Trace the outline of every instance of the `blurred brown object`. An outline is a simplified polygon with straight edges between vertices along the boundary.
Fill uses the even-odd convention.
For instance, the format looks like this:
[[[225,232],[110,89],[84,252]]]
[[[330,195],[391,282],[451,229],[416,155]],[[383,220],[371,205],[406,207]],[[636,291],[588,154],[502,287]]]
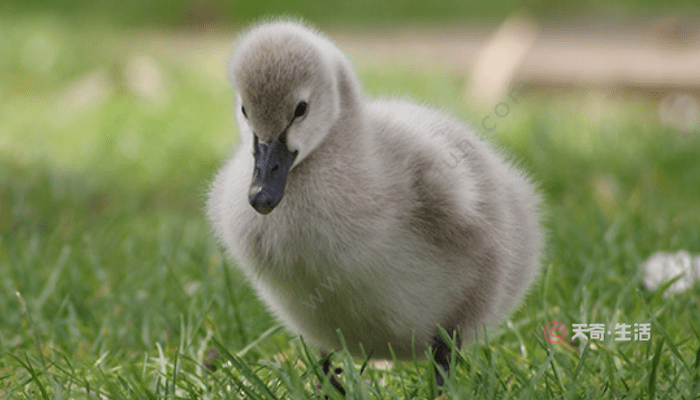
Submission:
[[[539,29],[535,22],[523,15],[513,15],[506,20],[487,41],[480,52],[472,69],[471,77],[472,81],[471,88],[467,88],[467,97],[483,105],[490,106],[504,96],[509,85],[513,82],[521,64],[536,42]]]
[[[649,33],[653,40],[658,44],[666,47],[679,48],[691,47],[700,43],[700,22],[683,15],[677,14],[673,14],[664,16],[654,21],[649,24]]]

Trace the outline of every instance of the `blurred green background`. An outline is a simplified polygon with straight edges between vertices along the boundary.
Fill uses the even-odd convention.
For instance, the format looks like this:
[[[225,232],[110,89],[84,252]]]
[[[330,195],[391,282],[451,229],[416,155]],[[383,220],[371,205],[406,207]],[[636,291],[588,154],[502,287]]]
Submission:
[[[479,107],[464,95],[472,79],[467,70],[376,59],[354,44],[382,43],[407,58],[425,57],[399,45],[394,29],[431,29],[439,40],[443,26],[476,27],[489,33],[513,12],[526,12],[543,26],[557,26],[560,31],[594,22],[614,29],[643,25],[669,14],[694,22],[700,10],[700,2],[635,0],[604,2],[531,1],[355,2],[216,1],[4,1],[0,7],[0,398],[92,398],[96,392],[114,398],[230,397],[232,377],[201,368],[215,338],[233,352],[252,344],[242,355],[247,362],[260,362],[262,372],[279,393],[309,398],[314,374],[293,375],[299,365],[264,363],[278,354],[299,354],[290,337],[274,329],[275,324],[240,273],[215,244],[202,212],[209,182],[238,140],[232,116],[232,92],[223,69],[238,29],[265,16],[291,13],[344,37],[365,90],[371,96],[406,96],[439,108],[478,128],[483,117],[494,114],[494,103]],[[549,235],[542,276],[508,326],[494,332],[495,343],[478,344],[466,354],[485,375],[460,367],[458,399],[481,391],[492,376],[505,376],[480,398],[560,398],[567,388],[578,398],[645,397],[653,387],[676,399],[699,388],[696,356],[700,338],[692,323],[700,320],[698,287],[670,297],[643,287],[639,267],[653,252],[686,250],[700,255],[700,136],[693,122],[693,100],[683,93],[697,93],[697,84],[671,90],[670,115],[680,114],[681,123],[664,117],[659,96],[600,83],[587,87],[533,85],[489,136],[520,162],[539,184],[546,201],[546,225]],[[551,319],[571,323],[652,322],[652,342],[620,346],[609,339],[590,348],[578,341],[558,347],[543,342],[542,327]],[[381,388],[426,397],[426,382],[420,371],[399,366],[392,372],[376,372],[385,378],[369,398],[383,398]]]
[[[671,12],[688,13],[697,15],[700,11],[700,3],[693,0],[671,0],[662,2],[651,0],[577,1],[555,0],[500,0],[488,1],[466,0],[450,0],[429,2],[412,0],[406,1],[392,0],[379,2],[368,0],[344,1],[325,1],[303,0],[290,2],[282,0],[254,1],[196,0],[150,0],[146,1],[126,0],[119,2],[104,0],[45,1],[41,0],[5,0],[2,11],[14,13],[25,13],[49,12],[73,19],[94,18],[131,26],[185,26],[213,22],[226,26],[236,26],[265,15],[298,15],[322,25],[337,24],[386,24],[411,22],[426,23],[463,22],[498,23],[513,12],[525,12],[543,21],[574,21],[581,18],[610,19],[641,18],[655,18],[661,14]]]

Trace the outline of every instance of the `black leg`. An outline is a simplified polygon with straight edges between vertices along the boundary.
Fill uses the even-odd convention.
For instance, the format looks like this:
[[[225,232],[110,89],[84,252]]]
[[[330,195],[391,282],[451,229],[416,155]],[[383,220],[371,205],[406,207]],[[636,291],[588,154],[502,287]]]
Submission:
[[[444,380],[443,376],[438,369],[439,368],[443,370],[446,376],[449,372],[449,368],[451,356],[451,351],[449,346],[443,339],[439,332],[434,338],[433,344],[431,346],[433,357],[436,364],[435,372],[436,384],[438,387],[438,395],[442,392],[440,389],[444,384]],[[458,332],[457,332],[452,328],[446,330],[448,334],[454,337],[458,349],[461,349],[461,339]]]
[[[344,388],[336,378],[335,375],[342,372],[341,368],[337,368],[333,371],[330,359],[324,352],[321,352],[321,357],[326,359],[323,362],[322,367],[324,374],[329,377],[329,381],[334,388],[344,396],[346,393]],[[328,396],[324,396],[325,399],[328,399]]]

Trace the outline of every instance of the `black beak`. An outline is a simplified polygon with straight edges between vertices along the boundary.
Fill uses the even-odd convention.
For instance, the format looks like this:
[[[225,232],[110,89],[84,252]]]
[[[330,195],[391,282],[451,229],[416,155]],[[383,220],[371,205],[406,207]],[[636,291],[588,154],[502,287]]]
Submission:
[[[283,196],[287,178],[291,166],[298,152],[291,152],[287,146],[286,139],[286,128],[277,139],[267,144],[262,144],[258,142],[257,135],[254,140],[255,164],[253,178],[249,193],[249,202],[255,210],[264,215],[270,213],[280,202]]]

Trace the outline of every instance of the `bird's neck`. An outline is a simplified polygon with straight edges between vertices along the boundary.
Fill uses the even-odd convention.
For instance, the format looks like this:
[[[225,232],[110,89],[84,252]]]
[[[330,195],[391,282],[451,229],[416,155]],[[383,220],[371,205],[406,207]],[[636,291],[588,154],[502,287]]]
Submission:
[[[304,194],[309,196],[306,200],[312,202],[318,201],[327,204],[337,204],[335,196],[342,196],[346,197],[350,194],[335,190],[323,190],[318,188],[330,188],[335,186],[336,182],[332,182],[342,173],[342,181],[349,181],[350,187],[355,187],[368,180],[367,174],[368,162],[372,160],[368,153],[371,149],[371,140],[366,126],[365,103],[359,81],[353,71],[348,60],[342,54],[334,60],[333,66],[336,70],[340,114],[320,144],[299,166],[295,178],[301,180],[295,184],[302,187]]]
[[[364,97],[362,93],[359,80],[352,69],[349,62],[343,57],[336,60],[335,65],[336,70],[338,93],[340,101],[340,105],[341,113],[352,114],[357,113],[364,103]],[[349,116],[354,117],[354,115]]]

